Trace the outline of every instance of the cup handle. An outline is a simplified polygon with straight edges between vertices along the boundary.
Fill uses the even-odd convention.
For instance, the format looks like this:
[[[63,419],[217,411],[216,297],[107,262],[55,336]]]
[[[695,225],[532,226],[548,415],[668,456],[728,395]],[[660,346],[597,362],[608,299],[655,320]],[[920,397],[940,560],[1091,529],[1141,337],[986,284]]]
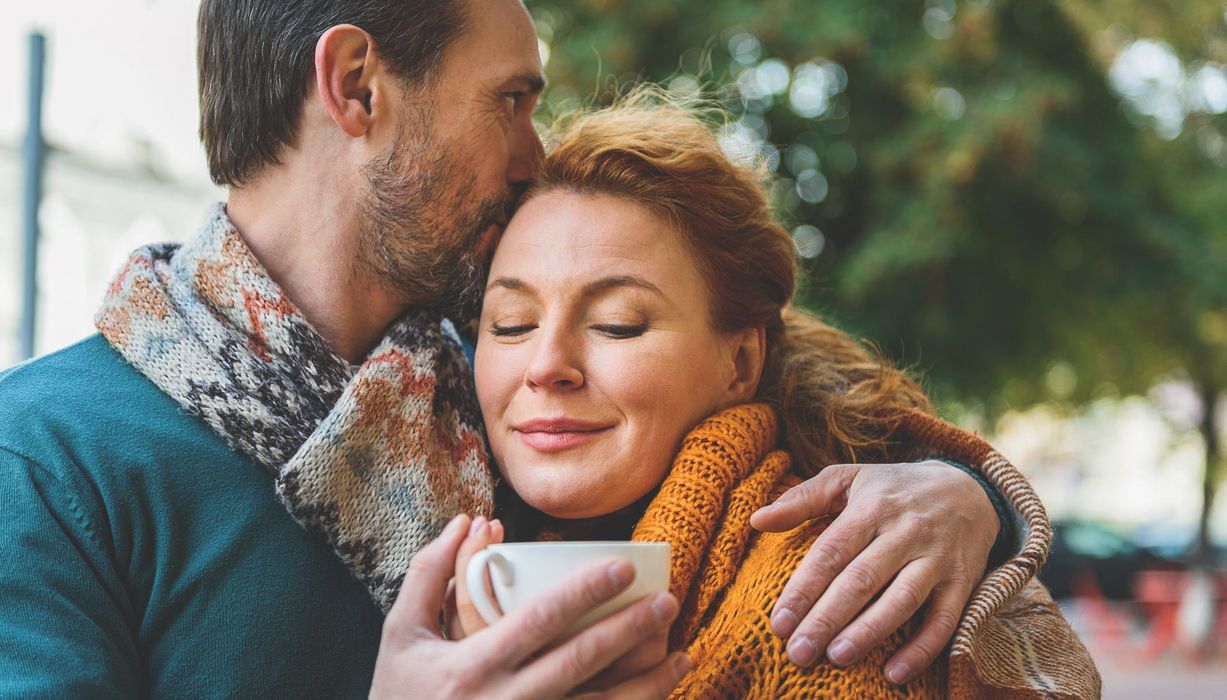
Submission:
[[[485,575],[488,564],[493,564],[492,568],[497,570],[501,582],[505,585],[510,585],[513,581],[512,573],[508,562],[500,553],[487,549],[483,549],[474,555],[469,561],[466,572],[466,581],[469,594],[476,609],[483,619],[489,624],[495,624],[502,616],[488,596]]]

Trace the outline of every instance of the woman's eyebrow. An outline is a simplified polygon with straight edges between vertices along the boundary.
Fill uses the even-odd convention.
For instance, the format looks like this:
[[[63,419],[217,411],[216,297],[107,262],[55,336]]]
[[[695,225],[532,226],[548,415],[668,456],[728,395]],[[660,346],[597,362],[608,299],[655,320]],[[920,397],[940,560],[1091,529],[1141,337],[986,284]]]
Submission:
[[[592,282],[585,285],[582,292],[583,297],[590,297],[598,295],[612,289],[629,286],[647,290],[664,297],[664,294],[659,287],[643,277],[636,275],[618,275],[603,278]]]
[[[617,275],[599,279],[584,285],[580,295],[587,298],[599,295],[614,288],[629,287],[641,288],[664,297],[663,291],[659,287],[643,277],[636,275]],[[502,276],[494,279],[489,282],[486,288],[487,293],[496,288],[500,288],[523,293],[533,296],[539,296],[537,290],[522,279]]]
[[[509,277],[499,277],[490,281],[486,288],[486,294],[495,288],[502,288],[514,291],[522,292],[533,296],[537,296],[537,292],[532,286],[520,279]]]

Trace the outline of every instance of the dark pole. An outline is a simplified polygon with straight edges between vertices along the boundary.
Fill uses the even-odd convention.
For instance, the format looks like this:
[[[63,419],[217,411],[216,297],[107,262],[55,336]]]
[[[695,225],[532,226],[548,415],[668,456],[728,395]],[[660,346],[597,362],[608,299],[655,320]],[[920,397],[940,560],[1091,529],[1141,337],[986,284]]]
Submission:
[[[29,78],[27,130],[23,150],[23,176],[22,223],[24,246],[22,309],[20,332],[20,360],[30,359],[34,353],[37,282],[38,241],[39,237],[38,210],[42,193],[45,146],[42,133],[42,109],[45,38],[37,32],[30,35],[29,50]]]

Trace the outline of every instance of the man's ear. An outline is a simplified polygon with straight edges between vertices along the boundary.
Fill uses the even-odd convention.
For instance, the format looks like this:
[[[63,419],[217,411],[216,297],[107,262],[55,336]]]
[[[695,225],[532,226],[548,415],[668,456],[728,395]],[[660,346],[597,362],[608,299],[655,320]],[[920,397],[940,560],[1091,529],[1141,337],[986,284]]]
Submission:
[[[372,105],[373,85],[378,66],[378,61],[373,40],[367,32],[353,25],[336,25],[324,32],[317,42],[314,61],[316,85],[320,98],[330,117],[349,137],[365,136],[372,124]]]
[[[766,349],[765,326],[759,325],[729,334],[726,349],[731,369],[729,382],[726,388],[724,406],[730,406],[749,401],[756,395],[765,362]]]

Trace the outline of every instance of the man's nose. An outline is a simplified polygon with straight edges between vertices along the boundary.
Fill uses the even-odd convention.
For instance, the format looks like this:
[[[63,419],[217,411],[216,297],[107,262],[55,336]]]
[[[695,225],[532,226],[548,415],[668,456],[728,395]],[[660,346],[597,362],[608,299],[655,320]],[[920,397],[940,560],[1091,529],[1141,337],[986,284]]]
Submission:
[[[569,390],[579,388],[585,381],[583,370],[574,357],[572,350],[563,338],[546,336],[539,340],[526,374],[525,381],[529,388],[542,389]]]
[[[510,154],[507,176],[507,180],[510,185],[525,185],[531,182],[535,169],[543,156],[543,147],[530,119],[525,119],[518,122],[511,137]]]

